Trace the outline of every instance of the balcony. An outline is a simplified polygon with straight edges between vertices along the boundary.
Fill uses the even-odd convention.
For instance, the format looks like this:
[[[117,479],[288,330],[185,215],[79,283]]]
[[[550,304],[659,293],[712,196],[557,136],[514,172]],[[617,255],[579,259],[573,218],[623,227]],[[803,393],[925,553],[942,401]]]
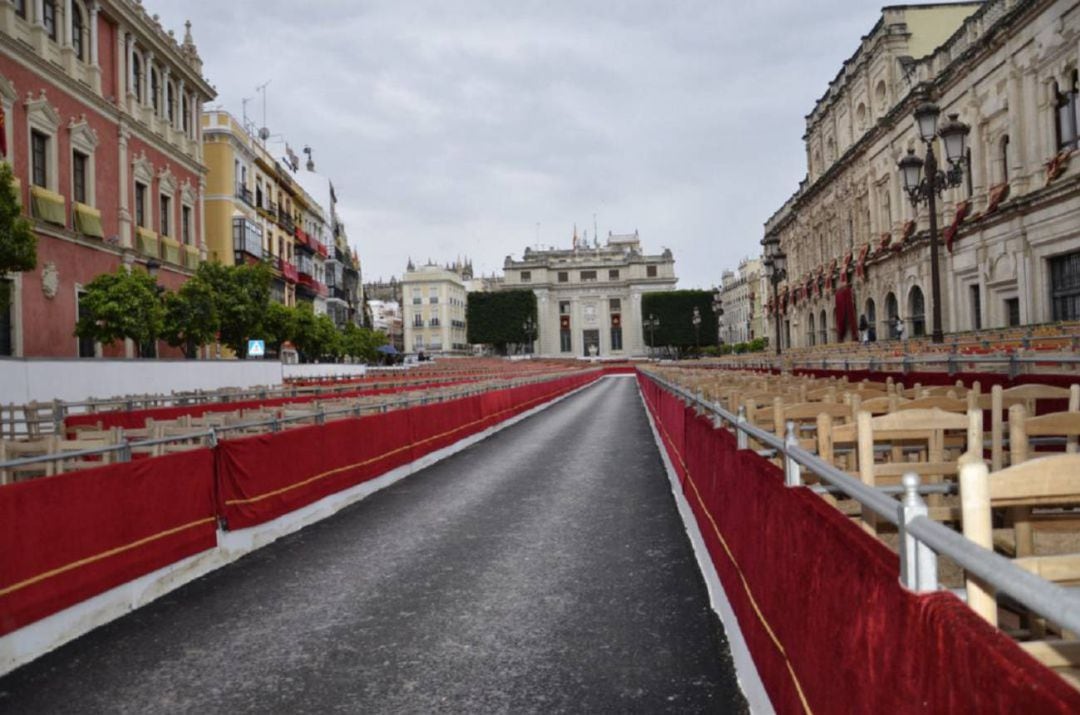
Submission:
[[[299,280],[299,275],[296,267],[292,263],[280,258],[279,257],[277,267],[287,281],[291,283],[296,284]]]
[[[161,255],[164,260],[173,264],[180,264],[181,260],[181,244],[174,239],[164,235],[160,237],[161,249]]]
[[[200,262],[200,254],[197,247],[189,245],[184,245],[184,267],[193,271],[198,269]]]
[[[241,185],[236,187],[236,198],[242,201],[249,206],[253,206],[253,199],[251,190],[244,186]]]
[[[279,225],[281,225],[283,229],[290,233],[294,233],[297,229],[293,219],[284,209],[277,209],[277,217]]]

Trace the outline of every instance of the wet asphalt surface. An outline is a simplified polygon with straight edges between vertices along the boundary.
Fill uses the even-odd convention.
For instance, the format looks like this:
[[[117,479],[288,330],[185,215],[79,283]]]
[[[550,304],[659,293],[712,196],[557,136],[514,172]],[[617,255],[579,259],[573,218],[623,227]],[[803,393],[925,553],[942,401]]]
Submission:
[[[0,713],[275,712],[427,713],[552,712],[743,712],[747,708],[736,684],[722,630],[711,609],[632,379],[608,379],[312,526],[221,569],[0,679]]]

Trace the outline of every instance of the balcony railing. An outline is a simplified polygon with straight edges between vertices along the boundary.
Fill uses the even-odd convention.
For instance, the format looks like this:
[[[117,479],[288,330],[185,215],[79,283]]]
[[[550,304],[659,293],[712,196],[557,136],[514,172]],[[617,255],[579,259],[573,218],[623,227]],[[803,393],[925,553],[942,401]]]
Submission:
[[[297,283],[299,279],[299,275],[296,267],[290,262],[284,259],[280,258],[278,260],[278,269],[286,280],[291,283]]]
[[[251,190],[244,186],[241,185],[236,187],[236,198],[240,199],[249,206],[253,206],[253,199]]]
[[[293,217],[288,214],[284,209],[279,208],[277,212],[278,223],[289,233],[293,233],[297,230]]]

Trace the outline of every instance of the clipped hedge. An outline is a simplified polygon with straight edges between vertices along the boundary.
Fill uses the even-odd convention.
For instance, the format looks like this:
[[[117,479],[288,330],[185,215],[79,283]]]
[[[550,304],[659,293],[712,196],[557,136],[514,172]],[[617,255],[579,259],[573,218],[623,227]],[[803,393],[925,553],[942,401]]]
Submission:
[[[681,290],[677,291],[647,293],[642,296],[642,316],[645,320],[651,315],[655,315],[661,323],[655,330],[655,346],[670,346],[684,348],[691,348],[697,344],[692,319],[694,306],[698,308],[701,319],[699,333],[701,347],[716,345],[718,336],[718,320],[712,309],[712,292],[700,290]],[[650,345],[650,331],[646,327],[643,333],[646,345]]]
[[[508,290],[496,292],[476,292],[468,294],[466,311],[467,331],[467,341],[472,344],[489,344],[499,347],[501,351],[509,343],[525,343],[527,339],[523,326],[527,319],[531,318],[535,326],[537,319],[537,306],[535,294],[530,290]]]

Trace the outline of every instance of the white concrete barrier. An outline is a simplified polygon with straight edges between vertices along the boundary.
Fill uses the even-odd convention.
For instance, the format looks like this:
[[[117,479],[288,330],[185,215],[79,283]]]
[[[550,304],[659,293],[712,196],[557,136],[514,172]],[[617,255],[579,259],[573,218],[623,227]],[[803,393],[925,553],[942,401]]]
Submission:
[[[169,393],[174,391],[209,390],[227,387],[247,388],[262,385],[280,385],[282,381],[282,365],[276,361],[247,360],[141,360],[119,359],[0,359],[0,404],[55,400],[74,401],[131,394]]]

